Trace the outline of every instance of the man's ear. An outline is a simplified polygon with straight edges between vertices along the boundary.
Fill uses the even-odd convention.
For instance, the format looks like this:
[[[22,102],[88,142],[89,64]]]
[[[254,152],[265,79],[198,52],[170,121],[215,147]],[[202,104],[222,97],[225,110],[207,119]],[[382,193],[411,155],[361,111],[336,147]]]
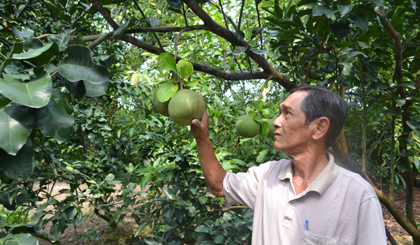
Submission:
[[[322,138],[323,137],[325,137],[330,125],[330,122],[328,118],[326,117],[321,117],[314,120],[315,126],[313,137],[314,140],[318,140]]]

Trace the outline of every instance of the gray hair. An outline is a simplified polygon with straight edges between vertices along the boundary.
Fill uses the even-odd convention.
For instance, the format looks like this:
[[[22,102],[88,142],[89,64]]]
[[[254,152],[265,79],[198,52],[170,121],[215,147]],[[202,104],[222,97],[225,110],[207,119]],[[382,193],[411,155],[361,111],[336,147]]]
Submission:
[[[347,116],[349,111],[347,103],[338,95],[325,88],[311,85],[301,85],[291,90],[291,93],[298,91],[306,91],[308,92],[307,96],[303,99],[300,110],[301,109],[305,115],[305,124],[308,124],[314,120],[320,117],[326,117],[330,120],[330,125],[328,130],[326,134],[326,139],[325,144],[327,149],[332,146],[333,143],[340,133],[342,129]]]

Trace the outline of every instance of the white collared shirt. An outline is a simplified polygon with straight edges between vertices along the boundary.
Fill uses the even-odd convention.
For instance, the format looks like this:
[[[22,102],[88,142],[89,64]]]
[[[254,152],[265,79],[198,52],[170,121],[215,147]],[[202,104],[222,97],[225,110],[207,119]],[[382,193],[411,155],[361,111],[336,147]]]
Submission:
[[[230,204],[239,204],[246,205],[254,210],[252,245],[301,244],[358,244],[362,245],[369,244],[387,244],[382,212],[379,201],[372,187],[361,176],[336,165],[332,155],[328,153],[329,163],[305,191],[295,196],[292,180],[293,173],[292,161],[284,159],[277,161],[268,162],[257,167],[252,167],[245,173],[227,174],[223,182],[223,186],[226,199]],[[308,230],[306,230],[306,221],[308,221]]]

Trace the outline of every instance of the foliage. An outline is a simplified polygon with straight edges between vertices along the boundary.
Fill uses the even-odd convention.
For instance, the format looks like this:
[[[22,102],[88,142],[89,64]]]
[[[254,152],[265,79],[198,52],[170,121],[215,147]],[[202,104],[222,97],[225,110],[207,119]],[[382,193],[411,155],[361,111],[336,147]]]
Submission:
[[[178,88],[178,82],[202,94],[206,102],[210,120],[210,134],[218,159],[227,171],[242,171],[267,161],[287,157],[273,150],[271,138],[262,136],[268,133],[267,123],[262,122],[262,135],[245,139],[239,136],[234,127],[237,118],[245,114],[252,115],[257,122],[274,115],[279,103],[294,86],[305,83],[323,86],[343,96],[351,107],[344,133],[331,149],[342,162],[360,162],[381,179],[381,184],[407,192],[407,211],[405,217],[398,213],[381,191],[376,191],[381,200],[416,242],[420,242],[420,233],[412,211],[410,193],[414,193],[413,181],[420,167],[418,91],[420,80],[419,1],[323,1],[319,0],[219,2],[183,0],[127,1],[122,0],[32,1],[0,1],[0,54],[0,160],[0,203],[4,206],[0,218],[0,241],[9,242],[13,240],[37,245],[35,238],[57,243],[68,225],[77,225],[88,218],[82,211],[83,204],[88,205],[114,229],[126,217],[132,217],[140,227],[134,236],[141,236],[148,226],[153,235],[144,239],[149,244],[243,244],[250,240],[252,211],[244,207],[227,205],[223,199],[211,197],[201,173],[195,142],[187,127],[180,127],[154,110],[151,101],[154,91],[159,87],[157,95],[160,101],[169,100]],[[64,198],[53,196],[51,191],[58,182],[68,186],[60,191]],[[47,224],[52,224],[50,235],[41,233]],[[90,238],[95,239],[97,230],[91,230]]]

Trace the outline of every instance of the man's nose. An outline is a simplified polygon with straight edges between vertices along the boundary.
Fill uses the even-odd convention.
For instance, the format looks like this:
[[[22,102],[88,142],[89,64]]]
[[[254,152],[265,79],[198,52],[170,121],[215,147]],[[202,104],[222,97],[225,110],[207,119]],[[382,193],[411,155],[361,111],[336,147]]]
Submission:
[[[281,113],[273,122],[273,126],[276,128],[278,128],[282,126],[281,121]]]

